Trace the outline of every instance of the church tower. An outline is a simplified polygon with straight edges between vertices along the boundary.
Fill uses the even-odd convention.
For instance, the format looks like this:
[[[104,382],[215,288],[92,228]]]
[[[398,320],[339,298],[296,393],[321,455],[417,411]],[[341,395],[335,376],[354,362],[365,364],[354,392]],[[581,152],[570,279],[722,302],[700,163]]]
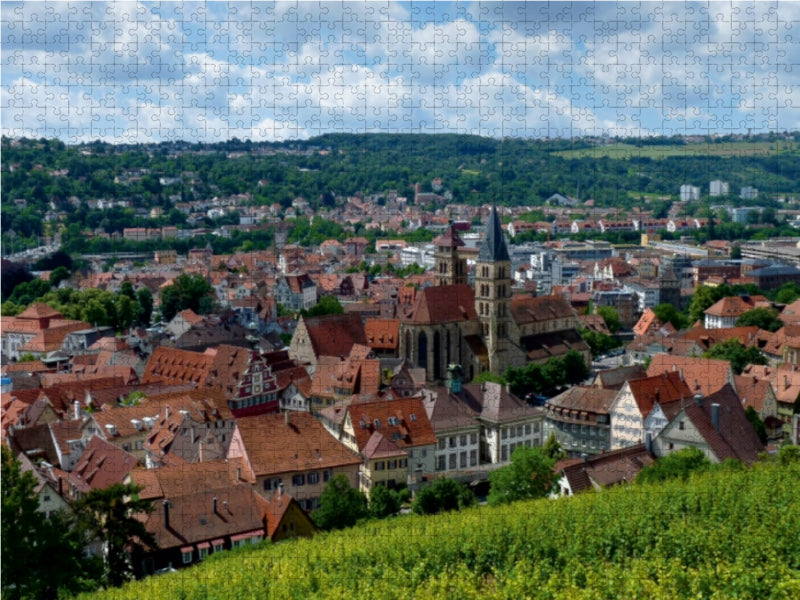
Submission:
[[[483,329],[483,335],[488,352],[490,369],[492,373],[500,374],[510,362],[510,350],[509,339],[511,319],[511,262],[498,215],[493,206],[486,228],[485,236],[476,261],[475,282],[475,307]]]
[[[467,283],[467,270],[466,259],[459,255],[459,249],[465,245],[452,224],[446,232],[434,240],[435,252],[435,285],[437,286]]]

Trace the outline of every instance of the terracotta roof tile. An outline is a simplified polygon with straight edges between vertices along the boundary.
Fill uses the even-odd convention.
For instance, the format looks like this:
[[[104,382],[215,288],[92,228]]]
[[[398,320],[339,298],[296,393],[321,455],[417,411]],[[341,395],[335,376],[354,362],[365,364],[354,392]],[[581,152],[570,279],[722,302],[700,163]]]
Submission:
[[[349,449],[335,439],[310,413],[296,412],[298,413],[268,414],[237,419],[237,431],[243,443],[243,448],[256,477],[267,475],[338,467],[359,464],[359,459]]]
[[[411,324],[436,324],[454,322],[477,320],[477,314],[475,310],[475,303],[474,290],[466,284],[459,284],[424,288],[417,293],[415,301],[410,312],[402,319]]]
[[[511,301],[511,309],[513,317],[518,325],[574,317],[576,312],[562,295],[556,295],[533,297],[522,295],[514,295]]]
[[[649,415],[656,401],[663,406],[667,403],[692,398],[692,392],[678,372],[669,372],[635,380],[629,380],[628,384],[643,418]]]
[[[303,318],[303,322],[307,330],[312,347],[316,356],[347,356],[354,344],[367,344],[366,336],[361,319],[358,314],[350,313],[342,314]]]
[[[732,373],[729,361],[707,358],[679,356],[663,354],[657,354],[653,356],[646,373],[651,377],[660,374],[675,373],[685,381],[691,391],[691,395],[698,393],[706,395],[719,391],[726,383],[732,382]]]
[[[421,397],[409,397],[351,404],[347,409],[359,450],[363,451],[374,431],[379,431],[399,447],[403,448],[435,444],[437,440]]]

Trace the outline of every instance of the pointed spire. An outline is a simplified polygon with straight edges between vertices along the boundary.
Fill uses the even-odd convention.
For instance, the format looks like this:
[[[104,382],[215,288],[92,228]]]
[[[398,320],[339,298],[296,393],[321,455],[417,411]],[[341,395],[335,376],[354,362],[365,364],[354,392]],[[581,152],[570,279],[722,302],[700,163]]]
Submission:
[[[478,260],[495,262],[500,261],[510,261],[510,257],[508,251],[501,226],[500,220],[495,207],[493,205],[486,227],[486,233],[478,256]]]

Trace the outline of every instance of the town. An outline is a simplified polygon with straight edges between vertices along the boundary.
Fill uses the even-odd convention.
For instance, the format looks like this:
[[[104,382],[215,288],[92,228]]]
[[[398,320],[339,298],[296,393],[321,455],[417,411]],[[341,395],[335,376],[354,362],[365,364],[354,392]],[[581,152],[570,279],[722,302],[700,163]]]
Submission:
[[[285,202],[254,202],[253,191],[225,195],[216,183],[202,182],[209,197],[199,198],[200,173],[188,171],[166,176],[139,165],[118,170],[114,185],[145,190],[124,197],[84,198],[55,194],[39,203],[3,195],[4,239],[2,319],[2,442],[8,459],[34,478],[38,512],[46,516],[80,507],[103,490],[135,490],[141,547],[131,554],[126,547],[116,573],[142,576],[194,565],[214,554],[261,542],[303,536],[332,527],[325,497],[359,491],[370,504],[389,503],[386,515],[406,511],[430,490],[454,481],[468,503],[492,497],[492,476],[528,448],[547,454],[553,483],[541,493],[554,498],[631,483],[642,470],[675,453],[696,449],[711,464],[734,460],[748,466],[800,439],[800,236],[789,235],[800,217],[800,198],[744,186],[735,191],[725,179],[680,183],[626,210],[556,189],[540,203],[460,202],[444,176],[413,184],[406,193],[393,188],[342,195],[333,189],[310,201],[298,195]],[[58,180],[71,177],[69,169],[3,160],[3,174]],[[270,156],[326,158],[338,149],[321,146],[310,150],[270,151]],[[82,550],[108,561],[116,550],[99,534]],[[44,142],[4,139],[4,146],[43,150]],[[270,189],[275,175],[256,180],[255,187]],[[225,156],[234,161],[251,151],[236,149]],[[36,241],[12,248],[15,237]]]

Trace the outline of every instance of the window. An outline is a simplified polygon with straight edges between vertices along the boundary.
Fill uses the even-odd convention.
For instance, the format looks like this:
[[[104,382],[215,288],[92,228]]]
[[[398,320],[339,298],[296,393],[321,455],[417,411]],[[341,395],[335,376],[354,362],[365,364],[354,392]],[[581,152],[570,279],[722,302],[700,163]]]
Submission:
[[[443,438],[440,438],[438,441],[438,447],[440,450],[445,448],[446,442],[447,441]]]
[[[460,454],[459,459],[460,468],[466,468],[467,466],[467,452],[463,450]]]
[[[475,450],[471,450],[470,453],[470,466],[476,466],[478,462],[477,459],[477,451]]]
[[[502,445],[501,448],[501,461],[505,462],[506,461],[508,460],[508,446],[506,445]]]
[[[282,482],[282,478],[271,478],[269,479],[265,479],[263,483],[264,490],[267,491],[273,490],[277,490]]]
[[[526,424],[525,427],[525,433],[526,435],[530,435],[532,429],[531,424]]]
[[[315,484],[319,483],[320,478],[318,472],[313,472],[308,474],[307,479],[308,484]]]
[[[297,474],[293,476],[292,480],[292,484],[295,486],[303,486],[305,483],[305,475],[303,474]]]
[[[680,420],[678,426],[679,424],[679,430],[684,430],[685,425],[683,420]]]
[[[389,425],[396,426],[398,425],[398,421],[397,417],[389,417],[388,421],[389,423]]]
[[[199,547],[198,550],[199,556],[199,560],[202,560],[206,558],[208,554],[208,547]]]
[[[423,459],[424,458],[427,456],[427,449],[422,449],[420,455]]]
[[[330,470],[327,470],[323,471],[323,482],[327,482],[330,480],[331,476],[331,472]]]
[[[455,448],[456,446],[456,440],[455,436],[450,436],[448,442],[449,440],[449,447],[451,448]]]
[[[470,440],[471,444],[477,444],[477,435],[476,433],[472,433],[470,436]]]
[[[501,439],[507,439],[508,437],[508,433],[507,429],[503,428],[501,430]]]
[[[456,467],[456,462],[457,458],[455,453],[451,453],[449,456],[449,468],[451,469],[455,469]]]
[[[408,466],[408,459],[401,459],[399,462],[400,469],[401,468],[407,468]]]
[[[212,548],[214,553],[220,552],[224,549],[223,542],[220,540],[215,540],[214,544],[213,542],[212,544]]]
[[[461,435],[460,438],[460,445],[462,446],[466,446],[467,444],[467,435]]]
[[[379,419],[375,419],[374,421],[374,425],[376,428],[380,428],[380,421]]]
[[[190,564],[192,561],[192,551],[191,549],[185,550],[187,549],[182,549],[182,556],[183,564]]]
[[[381,471],[385,470],[385,462],[383,461],[376,461],[375,466],[375,470],[377,471]]]
[[[436,467],[438,471],[444,471],[446,467],[446,457],[443,455],[437,457],[437,467]]]

